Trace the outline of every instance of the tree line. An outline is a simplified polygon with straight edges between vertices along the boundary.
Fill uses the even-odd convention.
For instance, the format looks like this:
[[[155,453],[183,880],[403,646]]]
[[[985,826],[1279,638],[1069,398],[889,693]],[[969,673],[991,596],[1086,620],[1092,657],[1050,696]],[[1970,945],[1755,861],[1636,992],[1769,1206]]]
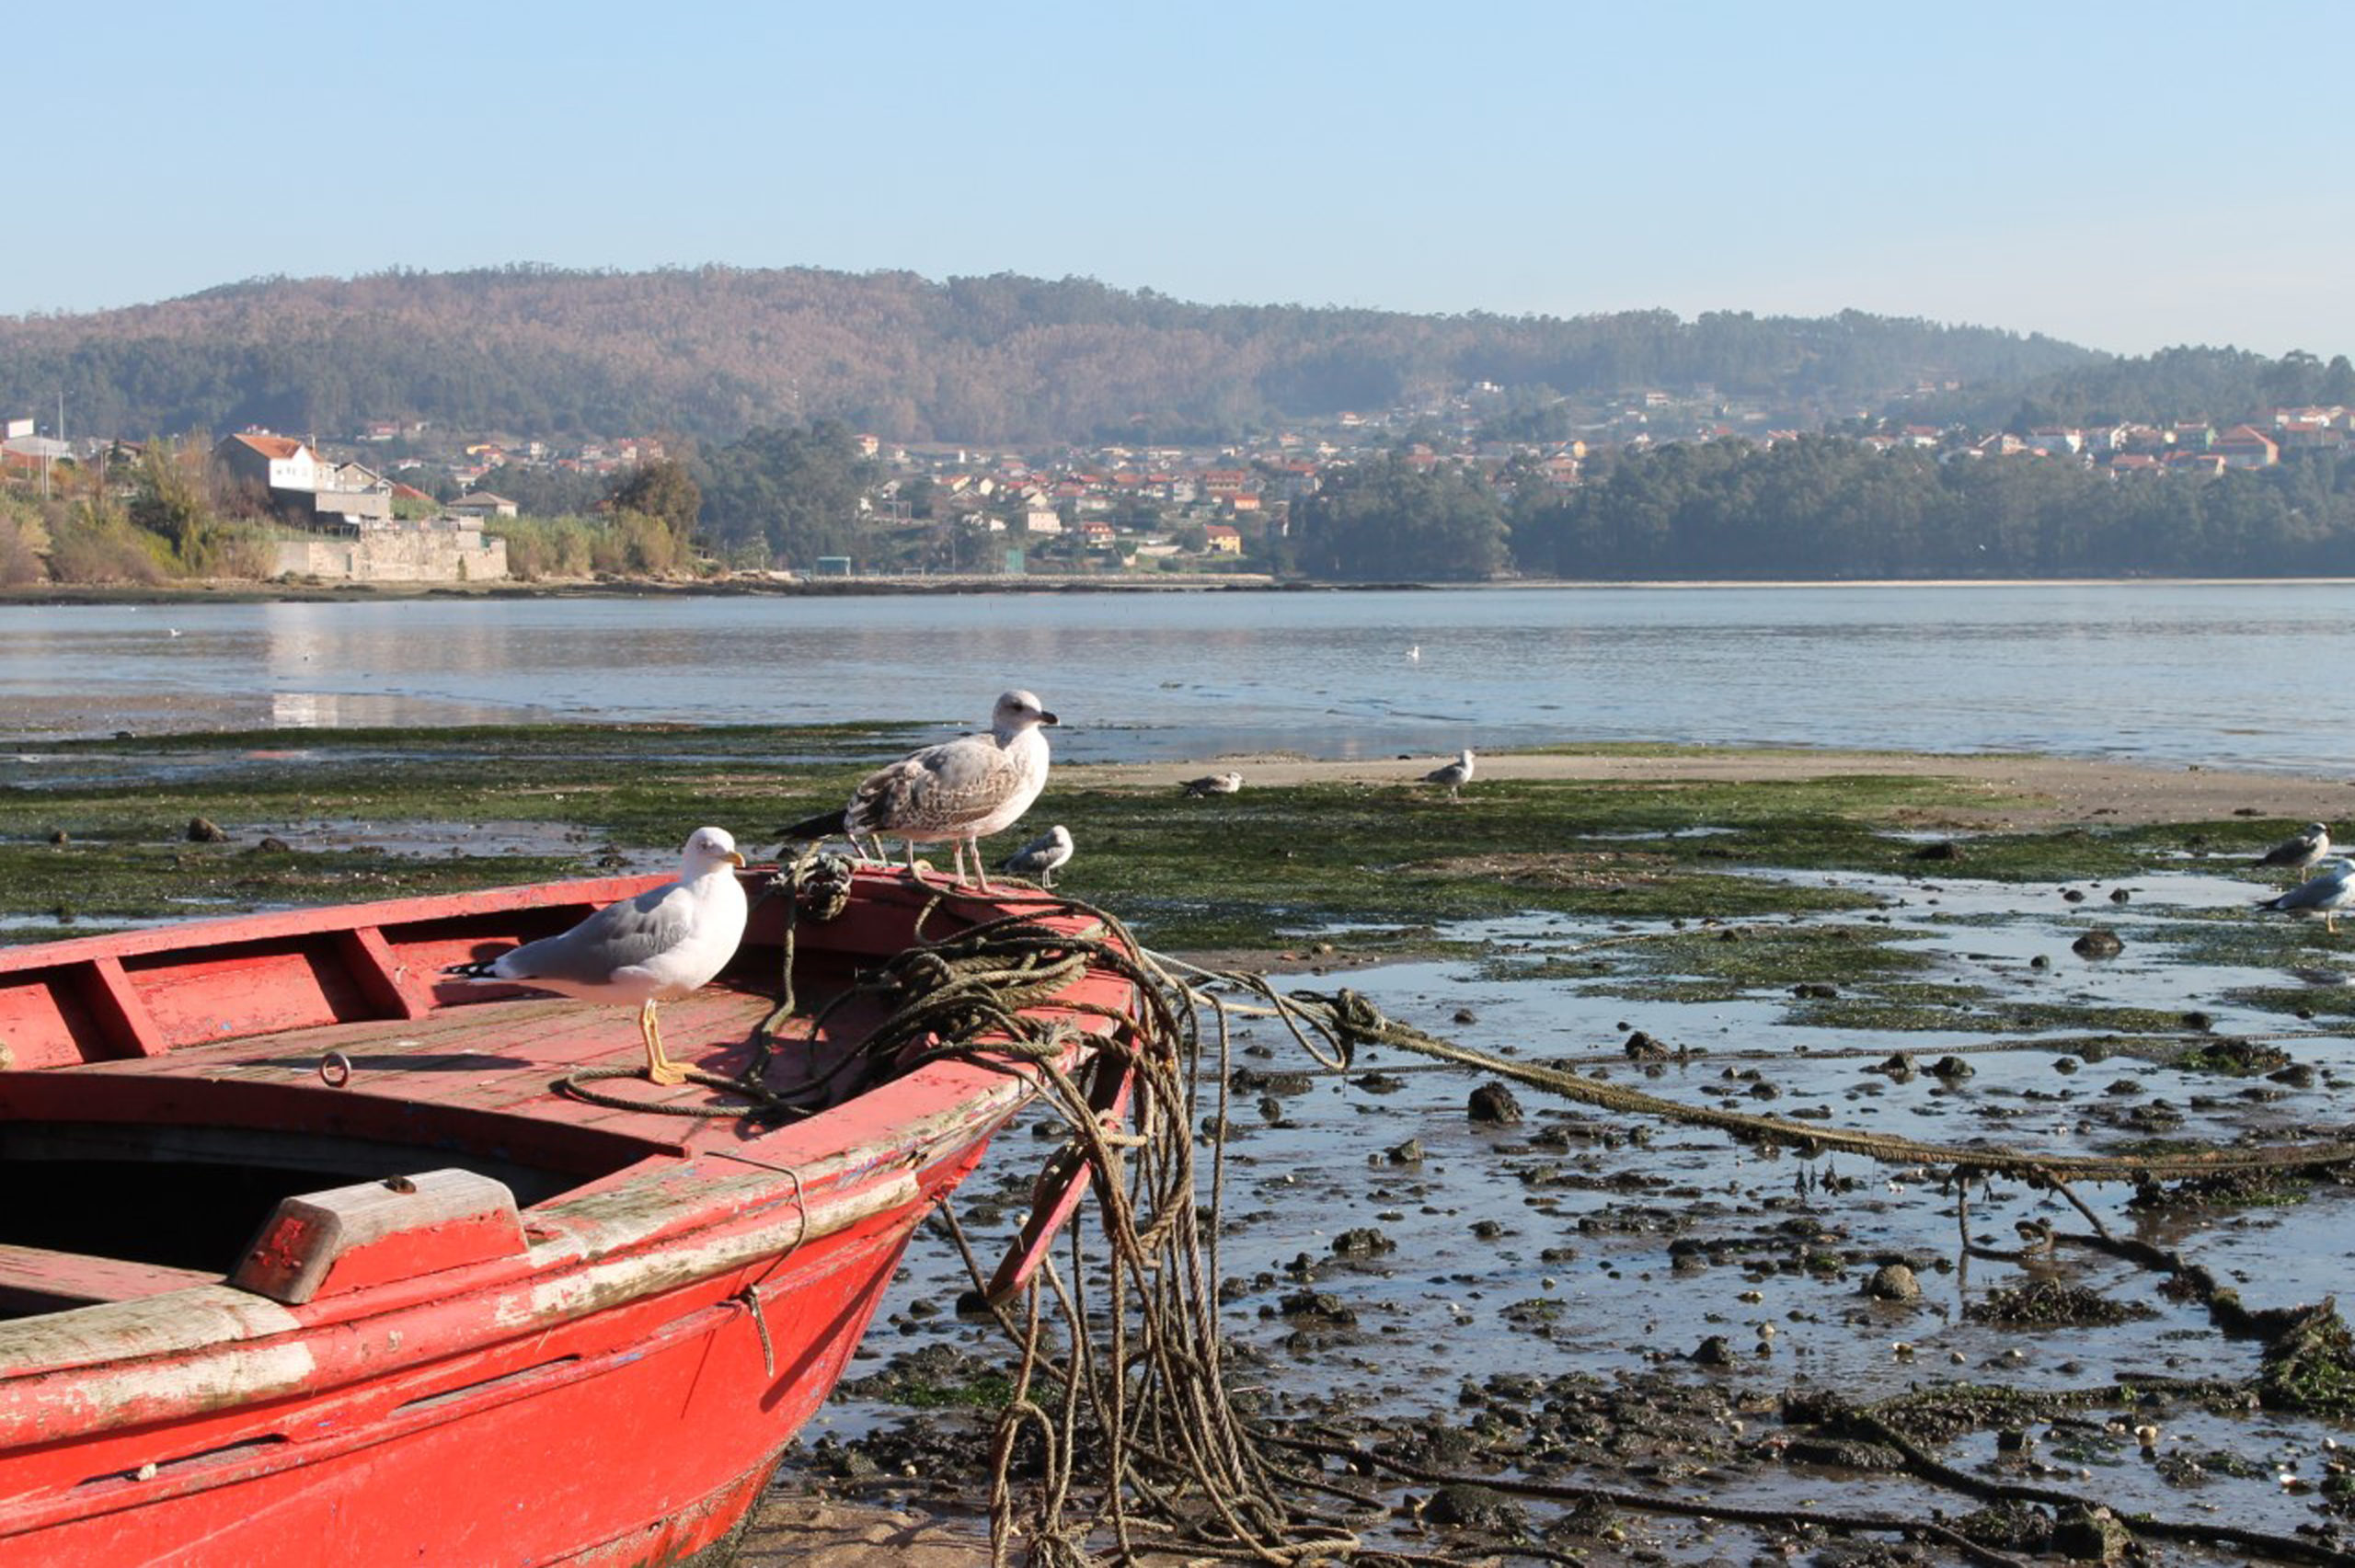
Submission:
[[[1467,467],[1419,469],[1400,456],[1339,472],[1296,509],[1294,547],[1302,572],[1331,580],[1481,579],[1508,569],[1524,576],[1574,579],[1968,578],[2167,575],[2337,575],[2355,573],[2355,456],[2333,451],[2297,452],[2274,467],[2201,476],[2174,472],[2116,476],[2072,461],[2028,456],[1951,459],[1915,448],[1879,449],[1844,436],[1807,436],[1762,447],[1732,439],[1628,450],[1593,463],[1582,486],[1560,491],[1534,471],[1511,468],[1489,482]]]
[[[1855,403],[1879,399],[1932,373],[2014,388],[2097,356],[2044,337],[1849,313],[1823,319],[1643,311],[1572,317],[1433,315],[1290,305],[1201,305],[1081,279],[958,278],[937,284],[909,273],[708,268],[625,273],[511,268],[443,274],[399,271],[350,280],[258,280],[132,310],[0,319],[0,411],[49,408],[63,390],[74,429],[139,438],[156,431],[260,428],[333,440],[373,419],[427,419],[439,429],[546,437],[671,432],[718,442],[822,417],[899,441],[1220,441],[1278,423],[1442,395],[1478,381],[1574,394],[1709,383],[1727,394]]]

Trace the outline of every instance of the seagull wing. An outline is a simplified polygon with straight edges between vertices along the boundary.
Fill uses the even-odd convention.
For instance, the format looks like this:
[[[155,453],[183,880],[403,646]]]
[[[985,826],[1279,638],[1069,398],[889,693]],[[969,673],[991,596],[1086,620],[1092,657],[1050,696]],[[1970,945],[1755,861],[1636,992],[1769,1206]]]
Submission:
[[[857,785],[845,814],[848,827],[856,831],[952,835],[966,823],[980,820],[1020,791],[1024,774],[1012,757],[988,736],[971,736],[926,748],[869,775]]]
[[[594,986],[608,983],[618,971],[638,966],[683,944],[691,936],[693,900],[684,884],[671,883],[610,905],[563,933],[530,943],[501,956],[491,966],[491,973],[500,979]]]

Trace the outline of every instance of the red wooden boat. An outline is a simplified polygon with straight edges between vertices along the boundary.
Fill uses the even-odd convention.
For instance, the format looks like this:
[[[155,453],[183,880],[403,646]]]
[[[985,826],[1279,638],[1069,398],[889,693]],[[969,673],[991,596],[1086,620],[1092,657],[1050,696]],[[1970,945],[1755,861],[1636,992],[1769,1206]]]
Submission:
[[[921,1215],[975,1165],[990,1135],[1036,1088],[1025,1073],[955,1059],[822,1092],[819,1113],[776,1127],[585,1104],[556,1086],[570,1071],[643,1059],[628,1012],[442,980],[442,968],[553,931],[665,878],[637,876],[254,917],[0,951],[0,1563],[640,1563],[722,1561],[787,1441],[833,1387]],[[796,930],[798,1015],[768,1069],[772,1086],[814,1083],[885,1012],[848,983],[855,971],[910,946],[928,895],[901,873],[859,873],[842,917]],[[722,979],[661,1012],[665,1036],[678,1059],[723,1074],[744,1070],[778,974],[783,902],[767,902]],[[1098,965],[1035,1014],[1076,1025],[1075,1056],[1136,1005],[1129,980]],[[1069,933],[1084,923],[1061,907],[1017,893],[943,903],[925,921],[932,939],[1016,911]],[[726,1104],[711,1088],[617,1080],[596,1087],[649,1103]],[[849,992],[813,1037],[810,1004]]]

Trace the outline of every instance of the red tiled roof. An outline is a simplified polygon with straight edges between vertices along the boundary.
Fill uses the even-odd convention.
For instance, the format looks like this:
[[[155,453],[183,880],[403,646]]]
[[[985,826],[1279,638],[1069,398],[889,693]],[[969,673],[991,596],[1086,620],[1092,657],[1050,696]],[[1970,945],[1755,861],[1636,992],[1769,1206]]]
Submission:
[[[264,433],[242,433],[232,438],[268,458],[274,460],[288,460],[304,451],[304,443],[295,439]]]

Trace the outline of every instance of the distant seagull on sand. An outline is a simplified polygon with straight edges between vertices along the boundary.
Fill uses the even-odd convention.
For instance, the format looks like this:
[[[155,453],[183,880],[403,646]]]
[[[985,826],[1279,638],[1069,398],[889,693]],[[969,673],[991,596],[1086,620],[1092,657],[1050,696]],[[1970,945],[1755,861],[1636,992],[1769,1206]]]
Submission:
[[[1447,786],[1451,799],[1460,798],[1459,792],[1461,787],[1471,781],[1475,773],[1474,751],[1467,748],[1461,752],[1455,761],[1423,775],[1423,782]]]
[[[2322,873],[2279,897],[2257,905],[2258,910],[2294,913],[2322,912],[2325,916],[2326,931],[2335,934],[2337,911],[2355,897],[2355,860],[2334,856],[2322,862]]]
[[[1181,784],[1182,794],[1188,797],[1203,797],[1215,795],[1231,795],[1238,792],[1242,786],[1243,780],[1239,772],[1229,771],[1184,781]]]
[[[2309,824],[2300,832],[2270,847],[2257,862],[2261,865],[2293,870],[2304,870],[2319,862],[2330,853],[2331,843],[2327,827],[2319,821]]]
[[[915,870],[914,847],[918,842],[953,841],[957,883],[966,885],[965,851],[972,849],[973,873],[982,893],[990,891],[978,841],[1010,826],[1026,812],[1043,788],[1049,772],[1049,747],[1040,727],[1059,723],[1029,692],[1015,690],[997,698],[989,732],[969,735],[917,750],[860,781],[844,809],[810,818],[780,830],[786,840],[810,840],[835,834],[902,837],[912,874]]]
[[[1053,874],[1071,860],[1074,851],[1074,840],[1065,826],[1057,824],[1018,850],[1003,863],[1001,869],[1011,875],[1032,877],[1044,888],[1053,887]]]
[[[1411,645],[1406,652],[1406,658],[1408,662],[1419,662],[1421,656],[1421,651],[1419,644]]]
[[[747,921],[748,900],[735,872],[745,863],[729,831],[704,826],[686,841],[679,879],[608,906],[564,933],[525,944],[488,961],[451,967],[443,972],[467,980],[519,983],[598,1002],[638,1005],[649,1080],[668,1086],[686,1081],[686,1070],[666,1058],[656,1017],[656,1003],[685,997],[712,979],[736,953]]]

